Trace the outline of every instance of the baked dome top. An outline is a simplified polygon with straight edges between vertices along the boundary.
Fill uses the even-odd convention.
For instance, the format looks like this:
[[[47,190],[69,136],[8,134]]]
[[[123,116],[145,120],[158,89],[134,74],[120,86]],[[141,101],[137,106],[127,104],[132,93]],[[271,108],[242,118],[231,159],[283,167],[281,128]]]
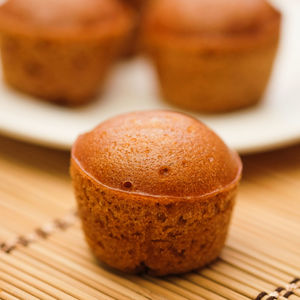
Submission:
[[[198,120],[183,114],[167,111],[146,111],[144,112],[136,112],[118,116],[103,122],[93,130],[78,137],[72,149],[72,158],[81,169],[97,181],[111,188],[132,192],[153,195],[182,197],[180,196],[202,196],[209,193],[217,192],[236,182],[240,178],[241,162],[237,154],[229,149],[217,135]]]
[[[175,0],[153,0],[150,5],[145,23],[153,29],[170,31],[180,33],[199,34],[234,34],[257,31],[268,21],[280,18],[280,13],[265,0]]]
[[[112,24],[117,20],[119,21],[120,16],[124,17],[125,8],[117,0],[29,0],[5,0],[0,6],[0,23],[7,28],[12,30],[16,28],[29,28],[38,32],[55,30],[59,32],[70,31],[85,31],[94,29],[107,23]]]

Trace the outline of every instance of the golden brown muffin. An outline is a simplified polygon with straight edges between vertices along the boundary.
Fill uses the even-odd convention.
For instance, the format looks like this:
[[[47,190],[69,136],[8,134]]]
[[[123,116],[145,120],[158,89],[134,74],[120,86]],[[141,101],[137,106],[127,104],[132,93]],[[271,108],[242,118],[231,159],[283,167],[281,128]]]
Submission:
[[[9,0],[0,6],[0,29],[1,47],[4,75],[8,84],[24,92],[55,102],[74,105],[88,101],[96,94],[101,87],[113,62],[123,50],[123,44],[128,37],[132,27],[130,14],[118,1],[112,0],[29,0]]]
[[[71,174],[83,228],[88,243],[96,257],[107,264],[122,271],[134,273],[145,271],[155,275],[161,275],[181,273],[201,267],[216,259],[224,245],[241,171],[242,165],[238,155],[229,149],[217,135],[196,119],[179,113],[164,111],[148,111],[131,113],[115,117],[101,124],[92,131],[80,136],[73,145],[71,163]]]
[[[261,98],[269,79],[278,44],[281,15],[264,0],[153,0],[147,9],[143,29],[145,47],[156,66],[160,82],[162,95],[167,100],[184,108],[206,112],[222,112],[241,108],[256,104]]]

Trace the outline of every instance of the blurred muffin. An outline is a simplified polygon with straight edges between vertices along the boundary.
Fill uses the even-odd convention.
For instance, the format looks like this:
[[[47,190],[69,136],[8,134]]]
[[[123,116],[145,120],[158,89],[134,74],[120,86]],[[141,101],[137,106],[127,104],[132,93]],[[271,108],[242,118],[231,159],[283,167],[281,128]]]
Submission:
[[[165,111],[147,111],[127,114],[115,117],[101,124],[93,130],[79,137],[72,147],[71,174],[83,228],[88,243],[96,257],[107,264],[122,271],[133,273],[146,272],[156,275],[162,275],[186,272],[203,266],[216,259],[224,245],[242,167],[239,156],[228,148],[218,136],[196,119],[177,113]]]
[[[49,0],[45,1],[39,0],[9,0],[0,6],[0,31],[2,59],[5,79],[9,85],[29,94],[63,104],[76,105],[88,101],[97,94],[102,85],[113,62],[123,50],[123,46],[132,28],[132,20],[128,12],[117,0]]]
[[[280,13],[263,0],[153,0],[147,9],[143,29],[145,46],[156,66],[160,82],[162,95],[167,100],[184,108],[205,112],[221,112],[233,110],[256,104],[261,98],[269,79],[278,45],[281,18]]]
[[[135,55],[139,54],[141,49],[140,42],[141,25],[144,13],[144,12],[149,1],[150,0],[122,0],[125,5],[126,5],[135,11],[135,13],[133,19],[135,25],[130,38],[128,42],[127,47],[125,50],[125,57],[132,57]]]
[[[150,1],[148,0],[121,0],[128,5],[129,5],[138,11],[142,11],[147,3]]]

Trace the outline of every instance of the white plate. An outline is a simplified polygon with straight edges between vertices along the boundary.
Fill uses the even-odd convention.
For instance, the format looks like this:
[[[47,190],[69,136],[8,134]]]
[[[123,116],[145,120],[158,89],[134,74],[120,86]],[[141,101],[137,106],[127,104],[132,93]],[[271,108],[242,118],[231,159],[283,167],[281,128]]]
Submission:
[[[42,102],[11,90],[0,79],[0,132],[12,137],[39,144],[62,149],[69,149],[77,135],[92,128],[102,121],[114,115],[130,111],[149,109],[177,109],[168,105],[159,99],[156,80],[153,70],[147,62],[141,59],[121,64],[117,67],[108,84],[106,91],[99,100],[85,107],[75,109],[65,108]],[[254,108],[227,114],[211,116],[194,114],[216,131],[230,146],[242,153],[255,152],[270,149],[300,141],[300,1],[296,0],[283,1],[286,17],[283,24],[282,41],[274,73],[264,100],[261,105]]]

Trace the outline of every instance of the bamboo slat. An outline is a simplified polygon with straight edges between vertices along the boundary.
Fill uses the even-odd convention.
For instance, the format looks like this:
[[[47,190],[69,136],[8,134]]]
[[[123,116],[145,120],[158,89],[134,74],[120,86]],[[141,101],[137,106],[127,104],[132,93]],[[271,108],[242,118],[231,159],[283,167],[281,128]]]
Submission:
[[[203,269],[179,276],[169,276],[162,278],[155,278],[145,274],[138,276],[121,274],[97,263],[86,245],[75,211],[76,207],[72,192],[68,173],[69,157],[68,153],[32,146],[0,137],[0,299],[14,300],[19,299],[118,299],[122,300],[133,299],[174,299],[247,300],[251,299],[270,300],[300,300],[300,252],[300,145],[283,150],[244,157],[244,173],[228,239],[225,247],[217,261]]]

